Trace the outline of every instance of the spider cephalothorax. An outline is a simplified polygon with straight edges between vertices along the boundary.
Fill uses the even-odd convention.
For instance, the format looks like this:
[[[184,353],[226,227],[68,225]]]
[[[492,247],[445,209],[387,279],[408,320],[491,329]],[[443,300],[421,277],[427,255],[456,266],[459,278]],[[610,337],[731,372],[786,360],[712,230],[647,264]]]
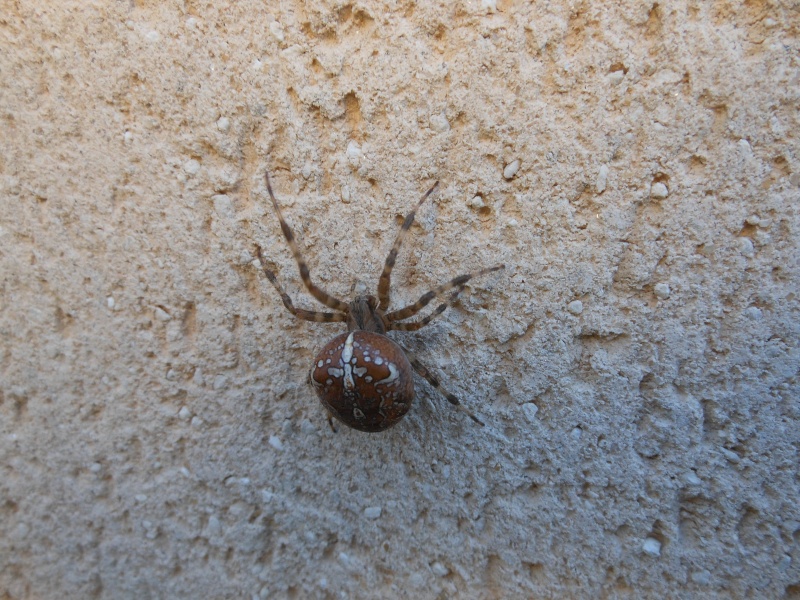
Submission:
[[[460,276],[424,294],[417,302],[389,313],[391,275],[402,240],[414,221],[416,211],[438,186],[438,182],[426,193],[405,220],[386,259],[378,284],[377,297],[356,291],[350,303],[341,301],[320,288],[311,281],[309,269],[302,256],[291,229],[283,217],[271,187],[269,176],[265,174],[266,186],[283,232],[298,265],[302,281],[311,295],[334,312],[321,312],[298,309],[280,285],[273,271],[266,266],[261,247],[256,245],[257,257],[267,277],[279,293],[286,308],[299,319],[320,322],[347,322],[348,331],[334,338],[318,353],[311,368],[310,379],[324,406],[338,419],[349,426],[362,431],[373,432],[385,430],[398,422],[410,408],[414,395],[412,369],[442,393],[451,404],[464,411],[478,424],[484,424],[461,404],[457,397],[444,390],[438,381],[413,355],[385,335],[389,330],[415,331],[425,326],[455,302],[468,281],[474,277],[502,269],[504,264]],[[436,298],[454,289],[448,301],[441,304],[429,315],[417,321],[399,322],[414,316]]]

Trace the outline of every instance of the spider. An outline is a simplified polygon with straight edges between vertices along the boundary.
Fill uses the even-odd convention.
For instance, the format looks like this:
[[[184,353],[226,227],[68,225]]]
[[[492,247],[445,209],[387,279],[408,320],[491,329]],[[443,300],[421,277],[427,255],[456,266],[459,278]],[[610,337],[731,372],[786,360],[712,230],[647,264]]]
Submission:
[[[387,257],[378,283],[377,296],[363,294],[357,283],[353,285],[352,300],[348,303],[333,296],[312,282],[309,268],[300,251],[291,228],[283,217],[271,186],[269,174],[265,173],[266,186],[283,233],[298,265],[300,276],[308,292],[318,301],[335,312],[319,312],[296,308],[271,269],[266,265],[261,247],[256,244],[255,248],[261,268],[280,296],[286,309],[299,319],[317,322],[347,322],[347,331],[329,341],[316,356],[310,372],[310,380],[322,403],[333,416],[350,427],[367,432],[383,431],[397,423],[408,412],[414,397],[412,369],[431,384],[455,407],[463,411],[477,424],[484,425],[474,414],[463,406],[457,397],[444,389],[437,378],[410,352],[385,335],[389,331],[415,331],[423,328],[455,302],[467,283],[473,278],[503,269],[503,264],[459,276],[424,294],[414,303],[389,313],[391,274],[404,237],[414,221],[416,212],[425,201],[438,187],[438,181],[426,192],[413,210],[407,215]],[[448,301],[442,303],[429,315],[417,321],[401,322],[416,315],[436,298],[452,291]]]

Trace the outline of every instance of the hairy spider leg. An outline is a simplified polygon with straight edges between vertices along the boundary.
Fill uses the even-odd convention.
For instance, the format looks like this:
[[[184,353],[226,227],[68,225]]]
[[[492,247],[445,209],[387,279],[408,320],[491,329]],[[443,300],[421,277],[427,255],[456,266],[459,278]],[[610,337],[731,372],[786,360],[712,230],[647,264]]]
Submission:
[[[458,409],[464,412],[476,423],[484,427],[486,425],[480,420],[468,409],[464,406],[456,396],[450,393],[443,388],[438,380],[416,357],[416,356],[405,348],[401,346],[413,369],[433,387],[437,390],[454,406]]]
[[[255,245],[257,256],[263,270],[266,276],[278,292],[282,299],[284,306],[295,316],[304,320],[318,322],[341,322],[346,321],[347,315],[343,313],[336,313],[312,311],[296,308],[293,303],[290,297],[283,289],[273,271],[268,268],[264,260],[261,247],[259,245]]]
[[[458,287],[447,302],[441,304],[429,315],[419,321],[413,322],[401,323],[397,322],[389,323],[387,330],[408,331],[417,331],[428,324],[439,315],[445,311],[449,307],[454,305],[465,288],[463,285]]]
[[[270,179],[267,171],[265,171],[266,186],[274,208],[279,220],[283,234],[291,249],[299,269],[301,278],[305,286],[311,295],[317,300],[328,307],[346,313],[348,309],[348,304],[336,298],[314,284],[311,280],[309,267],[303,258],[290,227],[283,217],[271,187]]]
[[[407,215],[390,251],[386,259],[383,271],[380,276],[377,291],[379,303],[378,310],[385,311],[388,307],[390,303],[390,285],[391,273],[394,267],[398,253],[404,238],[414,221],[416,212],[429,196],[437,189],[439,182],[437,181],[422,197],[414,209]]]
[[[467,282],[476,277],[500,270],[506,268],[503,264],[488,268],[467,274],[461,275],[438,287],[422,295],[417,302],[395,311],[386,314],[386,319],[390,322],[402,320],[415,315],[437,297],[445,293],[454,288],[464,287]]]

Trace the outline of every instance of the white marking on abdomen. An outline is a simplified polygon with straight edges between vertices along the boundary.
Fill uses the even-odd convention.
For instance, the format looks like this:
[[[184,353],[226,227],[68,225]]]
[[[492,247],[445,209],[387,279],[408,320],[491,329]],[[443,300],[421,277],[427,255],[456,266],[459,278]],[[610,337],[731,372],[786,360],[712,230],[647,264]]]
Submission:
[[[354,331],[349,333],[348,337],[346,339],[342,353],[342,359],[344,371],[344,386],[347,391],[354,389],[355,385],[353,377],[352,368],[350,362],[353,356]]]
[[[395,365],[390,362],[386,362],[390,372],[389,376],[386,378],[376,382],[375,385],[387,384],[391,383],[395,381],[399,378],[399,372]]]
[[[342,360],[344,363],[348,363],[352,357],[353,351],[354,335],[355,331],[349,333],[348,337],[346,339],[342,352]]]

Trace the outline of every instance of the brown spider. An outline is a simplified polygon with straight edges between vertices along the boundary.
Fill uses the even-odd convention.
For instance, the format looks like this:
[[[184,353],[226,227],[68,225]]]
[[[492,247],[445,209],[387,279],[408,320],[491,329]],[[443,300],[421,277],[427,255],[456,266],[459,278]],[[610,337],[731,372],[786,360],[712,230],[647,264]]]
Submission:
[[[358,430],[370,432],[382,431],[396,424],[409,410],[414,396],[412,368],[445,396],[449,402],[467,414],[476,423],[484,425],[476,416],[462,405],[457,397],[443,389],[437,378],[411,353],[384,335],[390,330],[415,331],[425,326],[455,302],[469,280],[475,277],[503,269],[503,264],[460,276],[422,295],[417,302],[387,313],[390,302],[390,278],[402,241],[414,221],[416,211],[438,187],[438,181],[425,194],[406,218],[387,257],[378,284],[377,297],[361,293],[353,285],[353,298],[350,304],[335,298],[312,282],[309,269],[295,240],[292,230],[283,217],[271,187],[269,175],[265,173],[266,186],[283,233],[292,251],[305,287],[314,298],[336,312],[319,312],[296,308],[278,281],[275,273],[266,266],[261,247],[255,246],[259,261],[266,276],[281,296],[284,306],[297,318],[318,322],[347,322],[348,331],[332,339],[316,356],[310,375],[311,381],[324,406],[340,421]],[[415,315],[432,301],[451,290],[455,290],[447,302],[441,304],[428,316],[413,322],[399,322]]]

